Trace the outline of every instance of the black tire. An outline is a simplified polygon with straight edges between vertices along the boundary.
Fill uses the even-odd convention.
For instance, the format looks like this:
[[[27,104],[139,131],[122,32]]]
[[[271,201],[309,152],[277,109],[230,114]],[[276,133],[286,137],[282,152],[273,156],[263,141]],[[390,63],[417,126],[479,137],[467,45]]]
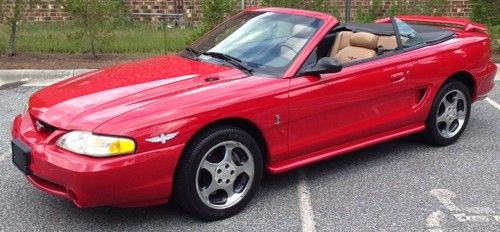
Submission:
[[[444,85],[440,90],[437,95],[434,101],[430,112],[428,117],[426,121],[426,129],[423,134],[423,138],[429,145],[436,146],[445,146],[450,145],[454,143],[460,138],[464,131],[468,123],[470,115],[471,109],[471,100],[470,91],[465,84],[459,81],[451,80]],[[445,96],[450,96],[449,93],[458,93],[454,91],[462,93],[465,98],[465,101],[460,101],[463,102],[460,107],[464,107],[467,111],[462,115],[466,115],[462,125],[456,132],[452,133],[451,132],[452,136],[444,136],[439,128],[437,115],[442,115],[444,105],[441,104],[441,102]]]
[[[207,129],[194,138],[186,147],[176,170],[174,181],[174,194],[173,192],[174,201],[181,209],[198,218],[210,221],[218,220],[230,217],[236,214],[246,206],[254,196],[259,188],[263,173],[263,164],[262,153],[257,142],[251,135],[238,127],[228,126],[220,126]],[[199,187],[198,185],[197,174],[202,161],[208,152],[219,144],[227,141],[235,141],[244,145],[250,151],[254,164],[253,180],[250,185],[245,195],[235,204],[223,209],[214,209],[203,202],[201,197],[198,192]]]

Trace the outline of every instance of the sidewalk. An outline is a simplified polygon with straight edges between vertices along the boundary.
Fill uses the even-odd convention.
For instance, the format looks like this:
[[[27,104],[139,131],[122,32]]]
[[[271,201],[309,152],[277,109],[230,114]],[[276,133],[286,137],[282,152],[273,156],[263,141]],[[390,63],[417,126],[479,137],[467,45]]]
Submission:
[[[77,76],[89,72],[94,71],[94,69],[85,69],[63,70],[47,70],[25,69],[20,69],[12,70],[0,70],[0,86],[6,84],[12,83],[19,82],[24,86],[47,86],[65,79],[71,77]]]
[[[28,69],[7,69],[3,70],[0,70],[0,80],[6,80],[13,79],[17,80],[25,78],[49,79],[66,78],[76,76],[88,72],[95,70],[93,69],[76,69],[50,70]]]

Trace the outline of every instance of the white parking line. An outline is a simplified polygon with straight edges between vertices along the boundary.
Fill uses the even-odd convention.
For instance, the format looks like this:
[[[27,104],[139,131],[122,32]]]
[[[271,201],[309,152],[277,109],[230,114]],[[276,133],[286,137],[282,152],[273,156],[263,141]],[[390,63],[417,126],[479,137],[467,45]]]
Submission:
[[[429,215],[426,220],[426,224],[429,232],[440,232],[444,231],[441,228],[441,223],[446,216],[442,211],[438,211],[434,212]]]
[[[489,98],[486,98],[485,100],[496,108],[500,110],[500,104],[496,102]]]
[[[450,211],[461,211],[461,209],[457,206],[454,203],[452,199],[455,198],[456,198],[456,194],[453,192],[449,190],[445,189],[434,189],[430,191],[430,194],[438,199],[438,201]]]
[[[465,207],[463,208],[454,203],[453,199],[457,198],[456,194],[450,190],[446,189],[434,189],[430,191],[430,194],[438,199],[438,200],[447,210],[446,212],[438,211],[433,212],[427,217],[426,222],[427,227],[429,232],[443,232],[442,223],[446,217],[446,213],[448,213],[452,215],[457,221],[465,223],[496,223],[496,222],[500,223],[500,215],[496,215],[494,210],[489,207]]]
[[[311,203],[310,193],[306,182],[306,177],[303,171],[299,169],[298,174],[298,190],[300,210],[301,211],[302,231],[305,232],[316,232],[314,217],[312,208]]]

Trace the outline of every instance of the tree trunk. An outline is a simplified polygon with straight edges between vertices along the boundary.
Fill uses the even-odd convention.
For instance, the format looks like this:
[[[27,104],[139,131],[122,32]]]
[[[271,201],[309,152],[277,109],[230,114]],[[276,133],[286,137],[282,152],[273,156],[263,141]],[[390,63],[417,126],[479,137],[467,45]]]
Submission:
[[[9,43],[7,55],[10,57],[16,55],[16,44],[17,24],[17,20],[13,19],[12,21],[11,19],[11,29]]]
[[[96,51],[95,44],[96,37],[95,34],[96,33],[91,27],[89,31],[90,35],[90,42],[91,52],[94,58],[97,59],[99,58]]]
[[[90,17],[88,14],[90,6],[88,1],[86,1],[85,4],[85,6],[83,18],[90,41],[90,48],[92,56],[96,59],[98,59],[99,58],[96,51],[95,44],[96,37],[95,32],[90,24],[90,21],[89,17]]]

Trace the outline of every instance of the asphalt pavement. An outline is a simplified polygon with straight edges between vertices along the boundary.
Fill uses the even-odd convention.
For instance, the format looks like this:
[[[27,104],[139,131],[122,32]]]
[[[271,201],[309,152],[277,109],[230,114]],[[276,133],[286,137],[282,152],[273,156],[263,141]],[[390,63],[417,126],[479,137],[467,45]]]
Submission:
[[[54,197],[33,188],[12,164],[10,158],[10,132],[11,122],[15,115],[21,112],[29,95],[48,82],[37,82],[28,78],[26,82],[14,84],[0,84],[0,231],[199,231],[496,231],[500,231],[500,110],[500,88],[496,87],[487,101],[481,101],[474,104],[469,125],[462,138],[452,146],[440,148],[431,147],[420,143],[416,137],[412,136],[381,144],[281,175],[266,175],[259,193],[244,211],[232,218],[215,222],[203,222],[190,217],[169,204],[160,206],[127,209],[106,207],[87,209],[79,209],[66,200]]]

